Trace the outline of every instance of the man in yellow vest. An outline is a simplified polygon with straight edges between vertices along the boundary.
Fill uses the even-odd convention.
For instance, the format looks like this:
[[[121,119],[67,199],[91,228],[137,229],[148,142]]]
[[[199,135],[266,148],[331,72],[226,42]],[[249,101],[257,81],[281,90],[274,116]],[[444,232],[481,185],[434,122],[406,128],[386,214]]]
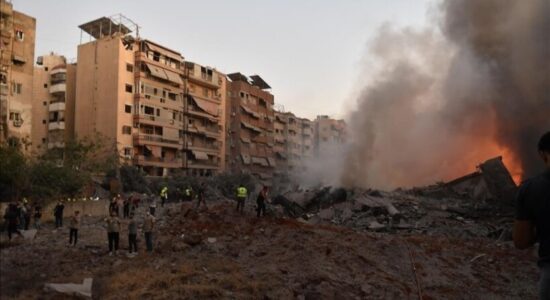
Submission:
[[[248,195],[248,192],[245,186],[241,184],[237,189],[237,194],[236,192],[237,200],[237,211],[240,211],[242,214],[244,211],[244,207],[245,201]]]
[[[161,207],[163,207],[165,203],[168,198],[168,189],[165,185],[161,190],[160,194],[161,200]]]

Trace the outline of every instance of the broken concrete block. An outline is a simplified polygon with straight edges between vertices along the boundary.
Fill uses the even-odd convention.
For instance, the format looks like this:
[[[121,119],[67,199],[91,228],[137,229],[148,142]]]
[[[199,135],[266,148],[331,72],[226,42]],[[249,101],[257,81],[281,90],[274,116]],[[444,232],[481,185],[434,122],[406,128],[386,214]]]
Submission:
[[[85,278],[82,284],[76,284],[70,283],[62,284],[50,283],[46,283],[44,289],[46,291],[52,291],[85,298],[92,298],[92,288],[93,278]]]

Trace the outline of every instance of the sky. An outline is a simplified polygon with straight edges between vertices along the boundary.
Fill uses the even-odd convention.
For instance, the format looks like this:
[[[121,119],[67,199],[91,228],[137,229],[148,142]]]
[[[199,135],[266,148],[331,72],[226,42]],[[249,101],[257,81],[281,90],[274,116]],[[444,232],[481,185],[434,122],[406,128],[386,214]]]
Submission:
[[[75,59],[80,37],[79,25],[100,17],[122,14],[131,19],[140,26],[140,36],[180,52],[188,60],[214,67],[224,73],[240,72],[246,75],[259,74],[272,88],[276,105],[301,117],[313,118],[317,115],[327,115],[341,119],[346,112],[346,103],[353,103],[354,88],[361,85],[361,62],[365,56],[369,40],[374,36],[381,25],[387,22],[400,26],[422,27],[427,25],[427,10],[430,0],[293,0],[212,0],[178,1],[158,0],[154,1],[96,0],[92,1],[68,0],[12,0],[14,8],[37,19],[36,56],[53,52],[66,56],[69,60]]]

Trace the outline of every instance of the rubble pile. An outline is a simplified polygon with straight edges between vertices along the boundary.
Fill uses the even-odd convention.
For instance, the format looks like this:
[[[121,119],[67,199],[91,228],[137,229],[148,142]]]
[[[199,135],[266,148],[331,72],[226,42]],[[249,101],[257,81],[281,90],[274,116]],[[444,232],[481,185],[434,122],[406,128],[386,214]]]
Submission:
[[[314,190],[295,190],[275,197],[273,203],[284,207],[285,213],[289,216],[298,218],[310,224],[333,224],[342,225],[363,231],[417,233],[455,237],[486,237],[502,240],[511,240],[510,228],[513,221],[513,208],[511,199],[515,193],[516,187],[499,156],[480,165],[479,171],[446,183],[441,183],[430,186],[405,190],[401,189],[389,192],[373,190],[351,189],[347,190],[325,187]]]

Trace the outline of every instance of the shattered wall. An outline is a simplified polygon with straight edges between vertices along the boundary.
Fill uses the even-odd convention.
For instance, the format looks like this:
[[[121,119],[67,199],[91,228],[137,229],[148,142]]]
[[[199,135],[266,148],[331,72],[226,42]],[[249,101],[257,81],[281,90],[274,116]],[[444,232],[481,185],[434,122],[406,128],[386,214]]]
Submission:
[[[516,180],[533,175],[541,168],[536,151],[536,143],[541,134],[550,129],[550,38],[550,1],[542,0],[508,1],[494,0],[448,0],[440,2],[435,11],[436,29],[417,30],[410,28],[396,28],[389,24],[381,27],[376,38],[370,43],[369,56],[374,62],[372,81],[365,83],[357,103],[357,109],[349,114],[349,150],[341,174],[342,184],[349,186],[391,187],[419,185],[452,178],[466,173],[487,158],[500,155]]]

